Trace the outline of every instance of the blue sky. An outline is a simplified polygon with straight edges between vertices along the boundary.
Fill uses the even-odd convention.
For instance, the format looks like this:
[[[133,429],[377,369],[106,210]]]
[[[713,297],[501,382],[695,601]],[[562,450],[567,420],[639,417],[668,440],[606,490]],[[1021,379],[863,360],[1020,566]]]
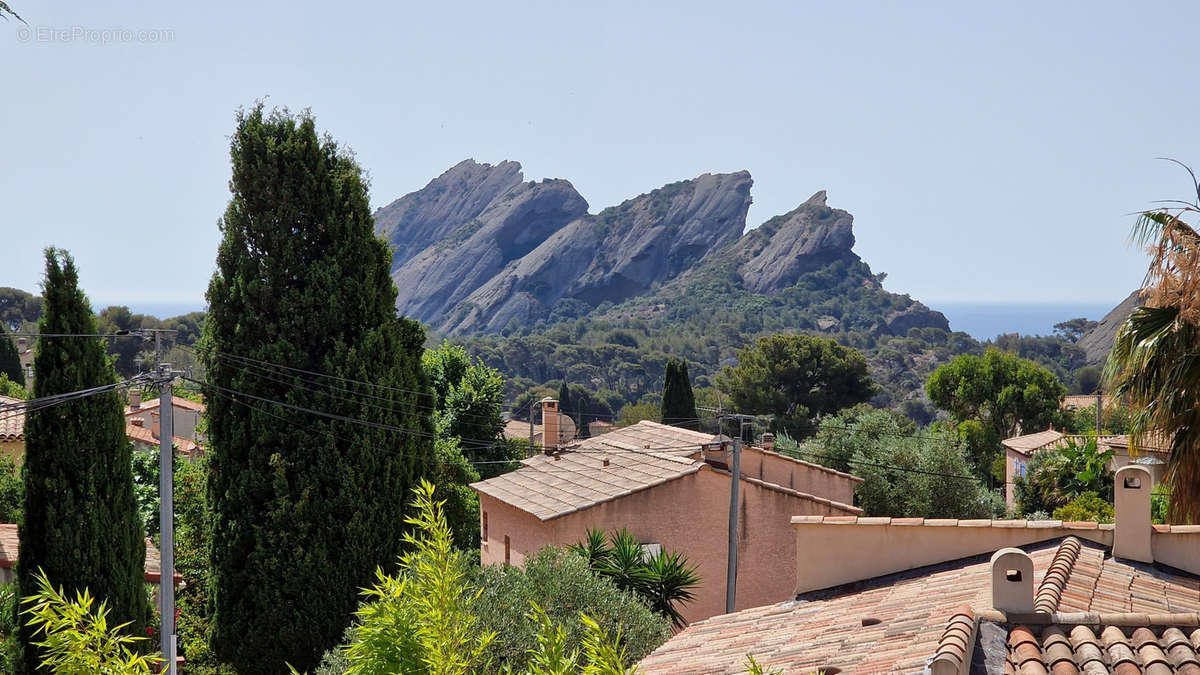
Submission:
[[[521,161],[528,178],[561,177],[571,181],[596,210],[669,182],[709,172],[749,169],[755,179],[750,226],[793,208],[819,189],[828,189],[830,204],[854,213],[859,255],[888,276],[887,287],[925,301],[1118,303],[1142,279],[1146,257],[1127,243],[1132,213],[1159,199],[1189,197],[1183,171],[1153,158],[1168,155],[1200,166],[1193,32],[1200,18],[1198,3],[747,2],[263,3],[71,2],[10,0],[30,25],[0,21],[0,59],[5,65],[0,126],[0,221],[6,253],[0,284],[36,289],[45,245],[73,251],[95,304],[201,303],[220,237],[216,224],[228,200],[228,143],[236,109],[263,97],[271,105],[313,109],[320,126],[355,151],[372,179],[372,201],[377,207],[421,186],[461,159]]]

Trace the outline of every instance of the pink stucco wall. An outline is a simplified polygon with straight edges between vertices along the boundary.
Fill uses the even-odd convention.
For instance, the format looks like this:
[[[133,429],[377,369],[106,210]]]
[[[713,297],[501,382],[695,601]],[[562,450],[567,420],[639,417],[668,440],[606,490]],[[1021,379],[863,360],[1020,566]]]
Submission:
[[[741,460],[741,470],[745,475],[757,478],[802,492],[850,505],[854,499],[854,487],[863,481],[853,476],[815,465],[791,459],[782,455],[752,447],[746,447]]]
[[[546,521],[480,493],[481,514],[488,514],[488,541],[481,544],[482,564],[504,564],[504,536],[510,537],[511,564],[520,564],[525,555],[547,546],[561,546],[581,541],[590,527],[607,531],[627,528],[643,543],[658,543],[666,550],[683,552],[698,569],[702,582],[694,601],[683,607],[683,615],[691,622],[724,613],[730,477],[705,466],[696,473],[577,512]],[[739,564],[737,610],[791,599],[795,590],[796,536],[789,523],[793,515],[845,515],[846,511],[743,481],[740,488]]]

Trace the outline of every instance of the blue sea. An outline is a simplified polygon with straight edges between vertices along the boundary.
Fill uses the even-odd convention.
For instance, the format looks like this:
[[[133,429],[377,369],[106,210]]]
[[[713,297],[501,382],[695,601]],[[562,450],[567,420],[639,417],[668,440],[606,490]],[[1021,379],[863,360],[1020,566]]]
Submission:
[[[1002,333],[1019,333],[1023,335],[1049,335],[1053,333],[1053,325],[1079,316],[1098,322],[1123,299],[1116,299],[1111,303],[991,303],[967,302],[925,302],[928,306],[943,313],[949,321],[952,330],[965,332],[980,340],[991,339]]]

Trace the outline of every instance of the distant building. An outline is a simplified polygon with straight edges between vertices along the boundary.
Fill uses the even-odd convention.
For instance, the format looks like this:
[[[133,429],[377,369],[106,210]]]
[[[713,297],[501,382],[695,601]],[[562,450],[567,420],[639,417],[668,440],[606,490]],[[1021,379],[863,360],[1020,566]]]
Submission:
[[[172,396],[173,420],[173,436],[199,443],[207,439],[197,433],[196,428],[206,408],[204,404],[181,397]],[[135,420],[141,420],[141,426],[151,430],[157,438],[160,422],[160,401],[157,397],[143,401],[140,390],[131,389],[129,393],[130,404],[125,410],[126,424],[133,424]]]
[[[646,421],[584,440],[568,441],[524,461],[521,469],[471,485],[480,495],[481,561],[485,564],[521,564],[526,556],[546,546],[561,546],[581,542],[590,528],[609,532],[626,528],[650,551],[658,548],[681,552],[697,567],[703,583],[694,600],[681,609],[689,622],[724,613],[730,495],[729,450],[710,435]],[[857,477],[759,448],[746,447],[741,460],[738,587],[737,606],[743,608],[786,599],[794,593],[793,579],[779,571],[792,568],[797,553],[789,523],[794,514],[853,516],[862,512],[851,504]],[[551,438],[558,436],[557,400],[543,401],[544,434]]]
[[[1036,453],[1064,446],[1071,442],[1086,443],[1090,437],[1085,435],[1071,435],[1053,429],[1017,436],[1001,441],[1005,449],[1006,475],[1006,501],[1009,506],[1015,506],[1014,479],[1027,475],[1029,461]],[[1129,435],[1104,435],[1097,439],[1098,451],[1114,450],[1114,455],[1108,466],[1114,471],[1128,464],[1136,463],[1146,467],[1150,471],[1155,482],[1161,482],[1168,452],[1160,448],[1158,443],[1137,448],[1131,452]]]
[[[528,421],[514,420],[508,420],[502,432],[505,440],[523,439],[529,442],[531,425]],[[534,446],[539,446],[542,442],[542,425],[538,424],[532,425]]]

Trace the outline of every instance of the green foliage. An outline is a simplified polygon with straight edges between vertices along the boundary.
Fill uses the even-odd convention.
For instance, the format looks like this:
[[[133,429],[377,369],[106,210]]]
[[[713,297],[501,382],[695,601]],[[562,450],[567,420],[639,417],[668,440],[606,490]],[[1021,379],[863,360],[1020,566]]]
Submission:
[[[816,435],[799,449],[798,457],[844,471],[851,471],[865,481],[856,487],[856,504],[868,515],[886,515],[898,517],[957,518],[993,517],[1004,510],[998,497],[972,476],[960,443],[953,433],[928,429],[914,435],[911,422],[894,412],[860,407],[844,411],[845,417],[834,416],[823,419]],[[789,438],[780,445],[784,449],[791,443]]]
[[[612,581],[618,588],[635,593],[642,597],[652,609],[670,620],[677,627],[682,628],[687,624],[679,609],[681,605],[694,599],[693,590],[702,583],[694,565],[690,565],[686,557],[678,553],[661,550],[656,554],[647,556],[637,538],[625,529],[610,534],[607,540],[601,531],[589,529],[584,540],[568,548],[588,562],[589,567],[599,575]]]
[[[479,523],[480,517],[478,494],[468,485],[481,479],[480,474],[461,452],[457,438],[437,438],[435,442],[435,459],[434,468],[429,478],[436,487],[439,495],[443,500],[443,512],[450,526],[455,547],[465,551],[477,551],[480,543]]]
[[[15,344],[8,334],[3,321],[0,321],[0,375],[5,375],[9,381],[23,387],[25,383],[24,372],[20,362],[20,358]]]
[[[498,464],[480,464],[477,469],[480,476],[487,478],[515,469],[523,455],[517,455],[511,444],[506,443],[501,436],[504,426],[502,415],[504,396],[504,381],[498,371],[470,358],[462,347],[443,343],[437,350],[426,350],[422,358],[422,367],[435,393],[435,406],[434,425],[440,439],[454,439],[468,460],[480,462],[509,462]]]
[[[747,655],[746,661],[742,666],[746,668],[747,675],[783,675],[783,669],[778,669],[765,667],[757,662],[757,660],[751,655]]]
[[[1114,452],[1111,448],[1101,453],[1097,447],[1096,439],[1092,437],[1081,443],[1073,440],[1061,447],[1039,452],[1033,455],[1026,465],[1025,475],[1014,477],[1014,493],[1018,508],[1023,513],[1038,511],[1054,512],[1085,492],[1097,494],[1102,498],[1112,501],[1114,476],[1107,466]]]
[[[21,523],[24,497],[24,485],[18,468],[12,458],[6,455],[0,455],[0,522],[7,523]]]
[[[964,355],[937,369],[927,380],[926,391],[933,403],[950,414],[956,422],[976,421],[982,426],[982,435],[972,429],[971,434],[980,436],[979,441],[972,441],[974,448],[991,447],[990,453],[972,456],[977,475],[985,477],[1003,439],[1013,436],[1020,430],[1044,430],[1057,419],[1060,403],[1067,391],[1053,373],[1033,362],[996,349],[988,349],[983,356]]]
[[[779,334],[761,338],[753,345],[738,351],[738,365],[726,368],[718,378],[718,386],[730,396],[732,407],[740,412],[775,415],[770,426],[774,432],[785,432],[797,439],[814,433],[813,419],[817,416],[831,414],[848,406],[869,400],[879,389],[868,376],[866,359],[858,351],[841,346],[833,340],[804,335]]]
[[[143,583],[145,550],[142,523],[136,512],[131,471],[131,446],[125,435],[125,422],[118,393],[107,392],[26,414],[26,453],[23,465],[24,497],[18,574],[22,598],[38,593],[39,587],[33,572],[41,568],[49,580],[73,593],[87,589],[106,602],[117,622],[130,623],[136,631],[148,622],[150,614]],[[36,347],[34,393],[37,398],[111,384],[115,379],[101,340],[89,338],[40,339]],[[39,325],[39,333],[95,334],[94,316],[78,283],[78,273],[70,254],[50,248],[46,251],[45,310]],[[30,626],[22,627],[29,670],[40,660]]]
[[[644,400],[634,404],[626,404],[619,410],[616,424],[621,427],[633,425],[642,420],[660,421],[661,405],[653,400]]]
[[[17,586],[14,582],[0,585],[0,672],[14,675],[23,671],[24,666],[23,649],[18,637],[18,619],[19,607],[17,591]]]
[[[393,673],[433,673],[447,675],[471,673],[485,664],[494,634],[481,629],[481,622],[472,609],[481,591],[470,591],[466,567],[461,553],[454,550],[451,531],[443,513],[441,503],[434,501],[434,485],[423,480],[414,491],[415,515],[405,520],[417,530],[405,534],[405,542],[411,549],[400,558],[400,574],[388,575],[377,569],[375,586],[364,591],[365,602],[356,613],[357,623],[351,630],[353,638],[345,650],[350,666],[347,675],[389,675]]]
[[[1066,504],[1053,512],[1053,518],[1064,522],[1083,521],[1090,521],[1104,523],[1111,523],[1114,519],[1114,508],[1113,504],[1103,499],[1094,492],[1084,492],[1079,494]]]
[[[365,180],[353,157],[328,137],[319,137],[311,114],[266,113],[261,105],[239,113],[231,145],[233,195],[220,226],[223,235],[207,297],[209,308],[198,350],[206,372],[210,459],[212,648],[241,673],[282,673],[286,662],[312,669],[325,651],[339,641],[357,603],[358,589],[370,582],[377,567],[393,568],[402,541],[405,497],[418,478],[430,474],[434,461],[431,395],[421,365],[425,334],[417,322],[395,317],[395,290],[389,275],[391,252],[375,235]],[[267,401],[279,401],[381,425],[370,427],[293,411]],[[261,363],[280,364],[326,375],[306,378]],[[232,400],[224,390],[245,392],[266,401]],[[412,431],[398,434],[385,427],[401,427]]]
[[[565,645],[580,645],[589,629],[579,614],[584,613],[611,633],[619,633],[628,652],[623,663],[630,665],[643,658],[669,638],[671,633],[669,622],[653,611],[634,593],[617,588],[612,582],[592,572],[586,560],[567,550],[547,548],[526,558],[523,567],[489,566],[480,569],[474,585],[482,591],[475,606],[484,629],[497,633],[491,648],[493,659],[488,672],[498,672],[510,667],[514,673],[526,671],[538,647],[539,623],[529,616],[527,609],[534,603],[541,607],[551,622],[566,633]]]
[[[149,675],[161,660],[158,654],[143,655],[136,646],[146,638],[123,634],[133,626],[128,622],[110,626],[108,622],[109,608],[104,600],[98,603],[86,588],[76,592],[72,599],[60,586],[56,589],[40,571],[34,575],[37,592],[23,598],[25,623],[32,630],[33,644],[41,649],[43,654],[40,664],[44,669],[59,675]]]
[[[1085,334],[1097,326],[1098,322],[1081,317],[1068,320],[1054,325],[1055,334],[1073,344],[1077,342]]]
[[[187,672],[197,675],[232,675],[232,669],[218,661],[209,644],[211,609],[208,600],[210,592],[209,551],[211,540],[206,488],[209,477],[209,460],[204,456],[189,462],[176,462],[174,478],[175,532],[175,566],[184,583],[176,592],[176,604],[178,611],[177,629],[180,652],[187,660]]]
[[[134,494],[140,521],[146,536],[155,537],[159,531],[159,460],[157,452],[149,450],[134,450],[132,454],[132,472],[134,484]]]
[[[671,359],[667,364],[663,387],[661,418],[663,423],[695,430],[699,430],[699,415],[697,410],[686,361]]]
[[[23,386],[9,379],[6,373],[0,373],[0,396],[5,396],[25,400],[29,399],[29,393]]]
[[[1094,434],[1096,430],[1096,409],[1094,405],[1063,412],[1063,429],[1069,433],[1080,434]],[[1104,408],[1102,421],[1102,434],[1124,434],[1128,432],[1133,415],[1133,411],[1125,405],[1109,404]]]

